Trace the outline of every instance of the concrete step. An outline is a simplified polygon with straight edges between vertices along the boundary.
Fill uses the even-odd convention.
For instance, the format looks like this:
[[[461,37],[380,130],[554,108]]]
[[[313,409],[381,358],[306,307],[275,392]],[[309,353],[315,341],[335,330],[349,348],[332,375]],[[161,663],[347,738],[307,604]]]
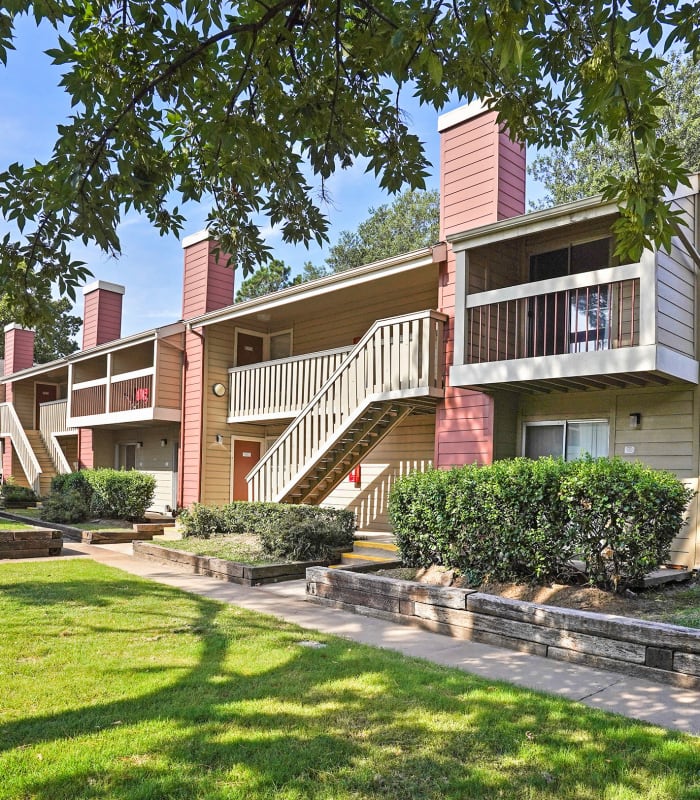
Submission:
[[[401,565],[396,545],[391,541],[375,541],[371,539],[361,539],[355,538],[353,546],[353,550],[342,554],[339,564],[332,565],[333,568],[346,567],[368,569],[375,569],[386,568]]]

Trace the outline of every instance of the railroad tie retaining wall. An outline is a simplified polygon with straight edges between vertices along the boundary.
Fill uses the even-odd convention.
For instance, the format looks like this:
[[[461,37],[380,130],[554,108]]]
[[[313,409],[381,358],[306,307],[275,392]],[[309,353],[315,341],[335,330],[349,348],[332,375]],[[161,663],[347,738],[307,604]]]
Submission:
[[[36,529],[0,530],[0,559],[11,559],[56,556],[61,554],[63,543],[62,533],[57,530],[40,528]]]
[[[543,605],[493,596],[473,590],[433,586],[379,576],[313,567],[306,572],[306,599],[358,613],[421,627],[442,634],[523,651],[546,657],[634,675],[687,688],[700,689],[700,631],[678,626]]]

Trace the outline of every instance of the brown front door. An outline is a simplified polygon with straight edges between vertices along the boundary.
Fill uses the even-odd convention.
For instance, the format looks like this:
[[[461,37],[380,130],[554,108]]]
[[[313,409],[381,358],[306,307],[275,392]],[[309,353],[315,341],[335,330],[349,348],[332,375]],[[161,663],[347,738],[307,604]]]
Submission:
[[[263,361],[263,338],[259,336],[244,333],[239,331],[237,336],[236,359],[236,366],[244,366],[257,363]]]
[[[248,486],[245,477],[260,459],[261,451],[261,442],[252,440],[235,439],[233,443],[233,500],[248,500]]]
[[[37,383],[35,386],[36,395],[35,420],[35,429],[39,429],[40,417],[39,405],[43,403],[55,401],[57,398],[57,389],[56,385],[46,384],[41,384]]]

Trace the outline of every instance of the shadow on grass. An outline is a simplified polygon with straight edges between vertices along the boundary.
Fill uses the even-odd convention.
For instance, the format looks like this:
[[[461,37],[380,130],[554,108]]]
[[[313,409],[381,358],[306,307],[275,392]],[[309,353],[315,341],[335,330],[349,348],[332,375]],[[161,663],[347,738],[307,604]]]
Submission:
[[[332,638],[320,637],[328,646],[316,650],[298,645],[311,635],[273,619],[234,609],[157,585],[122,577],[119,573],[96,567],[90,580],[4,581],[2,588],[15,610],[41,609],[44,619],[64,613],[66,604],[78,602],[83,621],[78,636],[109,635],[125,649],[117,668],[106,661],[92,665],[103,695],[72,709],[27,714],[0,725],[1,797],[66,798],[319,798],[545,798],[588,797],[690,798],[698,796],[698,742],[573,705]],[[129,655],[129,643],[145,632],[157,631],[150,648],[155,665]],[[179,640],[191,663],[178,663]],[[185,610],[168,619],[176,604]],[[76,671],[76,683],[88,677]]]

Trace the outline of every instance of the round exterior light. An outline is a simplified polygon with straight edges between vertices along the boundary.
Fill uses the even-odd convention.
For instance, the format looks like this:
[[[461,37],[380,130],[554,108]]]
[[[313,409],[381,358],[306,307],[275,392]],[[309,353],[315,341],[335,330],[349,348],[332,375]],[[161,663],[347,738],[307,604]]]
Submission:
[[[212,391],[215,396],[219,397],[223,397],[226,393],[226,386],[222,383],[215,383],[212,387]]]

